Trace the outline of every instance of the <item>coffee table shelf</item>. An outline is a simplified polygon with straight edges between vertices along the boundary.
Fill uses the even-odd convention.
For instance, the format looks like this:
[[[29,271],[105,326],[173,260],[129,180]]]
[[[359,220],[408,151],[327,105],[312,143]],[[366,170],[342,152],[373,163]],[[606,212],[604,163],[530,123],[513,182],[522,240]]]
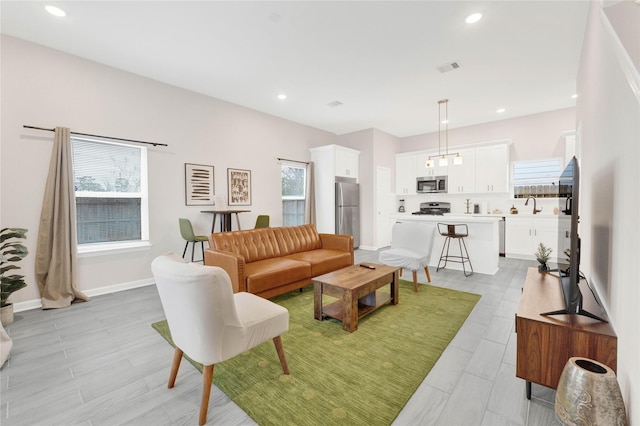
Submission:
[[[370,295],[360,300],[358,304],[358,318],[361,318],[382,306],[391,302],[391,297],[389,293],[378,291]],[[344,317],[343,303],[341,299],[323,306],[323,315],[343,321]],[[370,298],[369,296],[375,296],[375,304],[372,305],[362,300]]]

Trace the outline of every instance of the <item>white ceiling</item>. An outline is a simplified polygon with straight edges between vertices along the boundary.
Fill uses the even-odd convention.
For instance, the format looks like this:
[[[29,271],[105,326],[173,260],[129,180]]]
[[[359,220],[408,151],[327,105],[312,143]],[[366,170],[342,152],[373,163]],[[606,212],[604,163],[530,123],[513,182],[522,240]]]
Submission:
[[[282,2],[260,1],[51,1],[1,1],[1,32],[7,34],[193,91],[338,134],[374,127],[399,137],[437,131],[438,99],[449,98],[450,128],[575,106],[576,77],[589,1],[290,1]],[[44,4],[55,4],[68,14],[59,19],[44,11]],[[463,21],[471,12],[483,12],[483,20],[470,26]],[[461,68],[442,74],[436,67],[455,60]],[[276,98],[281,91],[289,97],[283,101]],[[508,110],[502,114],[495,113],[501,106]],[[344,105],[330,107],[335,100]]]

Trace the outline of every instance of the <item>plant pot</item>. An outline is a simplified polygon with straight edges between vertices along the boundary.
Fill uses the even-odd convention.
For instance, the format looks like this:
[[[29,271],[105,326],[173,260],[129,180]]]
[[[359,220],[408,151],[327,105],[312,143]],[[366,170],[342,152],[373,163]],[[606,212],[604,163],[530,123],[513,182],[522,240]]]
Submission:
[[[0,307],[0,321],[4,327],[14,322],[14,318],[13,305],[10,303],[2,307]]]
[[[545,273],[549,271],[549,268],[547,264],[545,263],[540,263],[538,266],[538,271],[541,273]]]

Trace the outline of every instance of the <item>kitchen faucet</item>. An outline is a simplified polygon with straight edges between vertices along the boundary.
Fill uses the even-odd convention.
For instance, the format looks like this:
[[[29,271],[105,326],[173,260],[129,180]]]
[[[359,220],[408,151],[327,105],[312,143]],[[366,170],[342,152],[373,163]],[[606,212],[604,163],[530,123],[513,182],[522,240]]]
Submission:
[[[533,199],[533,213],[534,215],[542,211],[542,209],[538,210],[536,208],[536,201],[535,197],[531,196],[529,196],[526,201],[525,204],[525,206],[527,206],[529,201],[529,199]]]

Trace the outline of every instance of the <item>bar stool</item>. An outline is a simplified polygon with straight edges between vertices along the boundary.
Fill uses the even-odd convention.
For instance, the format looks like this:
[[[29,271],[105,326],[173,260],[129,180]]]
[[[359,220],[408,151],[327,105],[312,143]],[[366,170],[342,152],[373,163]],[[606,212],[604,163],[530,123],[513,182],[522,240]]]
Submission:
[[[463,271],[466,277],[470,276],[473,272],[473,268],[470,261],[464,238],[468,236],[468,228],[466,224],[451,224],[437,223],[438,231],[442,236],[446,237],[438,264],[436,272],[447,267],[446,266],[448,261],[458,263],[462,263]],[[457,239],[460,247],[460,255],[450,255],[449,251],[451,239]],[[464,265],[468,262],[471,272],[468,273]],[[440,264],[444,260],[444,264],[441,268]]]

